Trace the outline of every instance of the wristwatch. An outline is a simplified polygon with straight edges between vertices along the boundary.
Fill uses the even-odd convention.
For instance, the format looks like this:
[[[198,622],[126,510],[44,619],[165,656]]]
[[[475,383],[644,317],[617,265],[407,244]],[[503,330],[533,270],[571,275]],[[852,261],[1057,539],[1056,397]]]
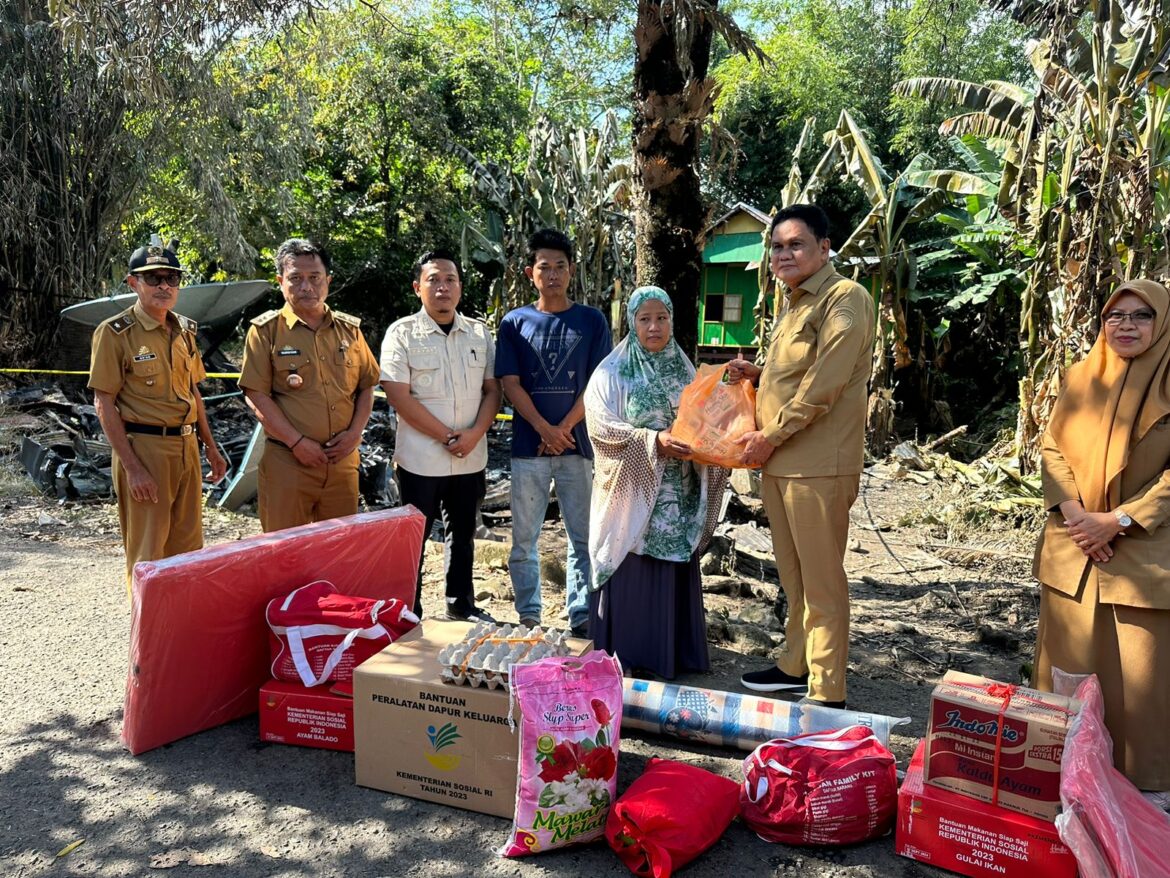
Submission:
[[[1133,521],[1131,517],[1122,510],[1115,510],[1114,514],[1123,529],[1132,525]]]

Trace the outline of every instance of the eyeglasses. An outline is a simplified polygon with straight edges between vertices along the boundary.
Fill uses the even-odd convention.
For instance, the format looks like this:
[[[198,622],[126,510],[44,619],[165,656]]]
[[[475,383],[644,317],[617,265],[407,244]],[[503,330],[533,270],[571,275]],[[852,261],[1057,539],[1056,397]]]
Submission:
[[[182,275],[177,272],[149,272],[138,275],[148,287],[157,287],[163,284],[173,287],[177,287],[181,284]]]
[[[1151,323],[1154,319],[1156,315],[1153,311],[1146,309],[1141,309],[1135,311],[1129,312],[1118,310],[1114,310],[1107,313],[1103,316],[1104,323],[1110,326],[1118,326],[1128,319],[1135,325],[1146,325]]]

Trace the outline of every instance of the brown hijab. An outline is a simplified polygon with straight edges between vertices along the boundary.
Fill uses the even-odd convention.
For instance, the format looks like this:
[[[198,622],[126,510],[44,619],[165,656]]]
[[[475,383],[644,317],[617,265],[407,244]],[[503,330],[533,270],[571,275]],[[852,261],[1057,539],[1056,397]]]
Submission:
[[[1111,310],[1118,297],[1127,291],[1138,296],[1155,312],[1151,346],[1142,354],[1129,360],[1119,356],[1107,345],[1103,328],[1086,358],[1069,368],[1063,390],[1055,406],[1048,429],[1072,471],[1086,511],[1106,511],[1121,503],[1117,477],[1125,470],[1131,446],[1140,440],[1155,423],[1170,413],[1170,294],[1164,286],[1151,280],[1133,280],[1120,285],[1102,309],[1102,315]]]

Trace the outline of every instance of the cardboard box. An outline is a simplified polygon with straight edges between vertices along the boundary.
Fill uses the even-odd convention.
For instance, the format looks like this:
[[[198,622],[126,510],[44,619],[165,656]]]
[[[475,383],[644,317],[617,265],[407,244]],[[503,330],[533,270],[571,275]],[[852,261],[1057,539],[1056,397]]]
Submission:
[[[934,866],[978,878],[1076,878],[1077,864],[1072,852],[1061,842],[1053,823],[1017,813],[923,783],[924,742],[920,742],[899,792],[895,842],[897,854]]]
[[[516,732],[508,725],[509,692],[442,683],[437,655],[441,648],[464,637],[471,623],[428,620],[355,669],[353,684],[355,707],[355,772],[359,785],[511,819],[514,813],[517,772],[519,709],[513,714]],[[569,639],[574,654],[583,654],[591,649],[591,640]]]
[[[259,691],[260,740],[264,741],[352,752],[354,748],[353,698],[331,693],[326,686],[307,688],[299,684],[272,680],[262,686]]]
[[[980,677],[949,670],[932,694],[925,762],[925,783],[992,803],[994,790],[998,790],[997,804],[1015,811],[1052,821],[1059,810],[1060,765],[1069,724],[1080,710],[1080,701],[1021,687],[1013,687]]]

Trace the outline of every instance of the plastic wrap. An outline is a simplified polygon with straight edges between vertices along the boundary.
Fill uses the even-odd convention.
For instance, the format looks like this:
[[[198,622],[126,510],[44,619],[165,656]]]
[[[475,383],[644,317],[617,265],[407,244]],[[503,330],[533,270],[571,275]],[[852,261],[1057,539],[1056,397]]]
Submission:
[[[1113,766],[1113,742],[1105,724],[1102,692],[1096,675],[1075,676],[1053,669],[1054,690],[1062,694],[1074,694],[1084,704],[1069,728],[1062,760],[1060,790],[1062,813],[1056,817],[1056,826],[1061,838],[1075,854],[1081,878],[1170,878],[1170,817],[1145,799],[1140,791]]]
[[[134,755],[255,712],[260,686],[268,680],[270,659],[265,609],[269,601],[317,578],[329,579],[341,593],[379,599],[397,599],[413,605],[425,518],[410,506],[325,521],[218,545],[162,560],[136,564],[134,571],[129,670],[126,687],[122,741]]]
[[[882,715],[804,705],[743,694],[687,687],[681,685],[632,679],[624,679],[623,724],[628,729],[635,729],[749,751],[771,739],[858,725],[872,729],[882,744],[888,746],[891,728],[910,723],[910,717],[895,718]]]

